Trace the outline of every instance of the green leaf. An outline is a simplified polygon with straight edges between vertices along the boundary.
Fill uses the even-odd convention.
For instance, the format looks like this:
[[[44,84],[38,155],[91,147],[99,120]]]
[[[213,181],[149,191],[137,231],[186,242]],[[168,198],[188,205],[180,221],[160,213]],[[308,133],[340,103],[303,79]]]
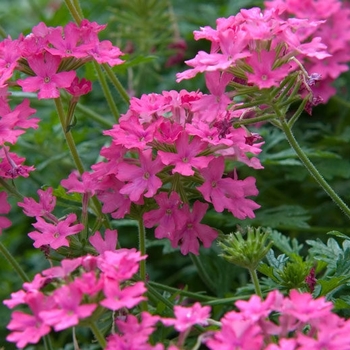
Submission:
[[[320,287],[320,289],[318,293],[317,292],[317,297],[321,296],[325,296],[329,297],[331,293],[334,293],[336,289],[337,289],[342,286],[348,281],[350,280],[350,276],[334,276],[329,279],[325,280],[318,280],[317,282]]]
[[[283,253],[289,256],[292,254],[299,254],[300,250],[303,248],[303,244],[299,244],[297,240],[295,238],[291,239],[290,237],[286,236],[279,232],[275,230],[273,230],[270,234],[270,238],[273,242],[275,247],[276,247]]]
[[[296,205],[281,205],[281,206],[274,208],[265,209],[261,210],[256,213],[256,217],[254,221],[259,223],[259,225],[267,227],[278,228],[308,228],[309,226],[307,222],[310,218],[309,212],[300,206]]]

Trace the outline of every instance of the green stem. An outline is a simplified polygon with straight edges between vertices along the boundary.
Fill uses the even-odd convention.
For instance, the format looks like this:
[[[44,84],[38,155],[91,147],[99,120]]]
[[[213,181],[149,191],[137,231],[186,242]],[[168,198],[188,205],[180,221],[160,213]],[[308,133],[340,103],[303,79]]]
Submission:
[[[102,64],[102,65],[107,75],[115,87],[116,89],[127,104],[129,104],[130,98],[128,94],[122,85],[119,80],[114,73],[110,66],[106,63]]]
[[[289,143],[296,153],[306,168],[322,188],[339,207],[350,220],[350,209],[327,182],[319,172],[310,160],[306,155],[299,145],[292,132],[285,120],[281,119],[281,127],[284,132]]]
[[[69,0],[65,0],[65,3],[71,14],[74,19],[78,25],[79,25],[82,19],[82,15],[79,12],[74,4]]]
[[[253,118],[238,120],[240,121],[235,121],[233,124],[234,128],[236,126],[240,127],[238,126],[242,125],[248,125],[253,124],[264,121],[268,121],[276,118],[276,115],[274,114],[267,114],[269,115],[265,115],[258,117]]]
[[[251,296],[251,294],[247,295],[240,296],[218,299],[210,301],[203,302],[203,304],[212,306],[219,305],[226,305],[224,304],[231,305],[236,301],[238,300],[242,300],[249,299]]]
[[[50,336],[48,335],[47,335],[43,337],[44,345],[45,350],[53,350]]]
[[[65,138],[69,148],[71,154],[77,169],[80,174],[81,175],[84,171],[84,167],[82,162],[77,151],[77,149],[73,138],[71,132],[66,132],[66,127],[67,129],[65,114],[64,112],[62,103],[61,98],[58,98],[54,99],[57,111],[61,124]]]
[[[100,66],[97,62],[93,62],[101,87],[110,109],[116,121],[117,122],[118,122],[120,114],[114,102],[113,97],[107,83],[106,79]]]
[[[0,185],[7,190],[8,193],[10,193],[20,200],[21,200],[25,197],[21,194],[20,194],[14,186],[10,186],[9,183],[2,178],[0,176]]]
[[[0,244],[0,251],[5,258],[7,260],[17,273],[19,275],[23,282],[29,282],[30,280],[26,273],[24,271],[13,256],[12,255],[2,243],[1,241]]]
[[[155,299],[161,302],[166,306],[172,311],[173,311],[173,303],[168,299],[163,297],[157,290],[152,287],[150,283],[148,283],[147,286],[147,293],[151,295],[152,295],[153,299]]]
[[[252,281],[254,285],[256,294],[262,299],[263,299],[262,293],[259,282],[255,268],[254,270],[249,270],[250,275],[252,279]]]
[[[180,295],[188,297],[196,300],[205,301],[209,301],[216,300],[216,298],[199,294],[197,293],[190,292],[165,285],[158,283],[150,281],[148,284],[157,289],[159,289],[173,293],[177,293]]]
[[[6,32],[2,26],[0,26],[0,36],[4,38],[4,40],[7,36],[7,33]]]
[[[142,218],[141,216],[138,221],[139,242],[139,250],[142,256],[146,255],[146,234],[145,229]],[[146,259],[144,259],[140,261],[140,271],[139,275],[141,280],[145,283],[146,283],[146,276],[147,278],[146,271]],[[142,301],[144,302],[141,302],[141,307],[142,311],[146,311],[148,310],[148,306],[146,301]]]
[[[214,283],[209,276],[198,256],[194,255],[195,254],[190,254],[192,261],[196,267],[199,275],[202,280],[213,293],[215,294],[217,293],[216,288]]]
[[[103,126],[107,128],[111,128],[113,127],[113,123],[110,122],[103,117],[98,114],[92,110],[79,103],[78,103],[76,107],[76,109],[83,113],[93,120],[97,122]]]
[[[95,337],[99,344],[102,348],[103,350],[106,346],[106,342],[105,338],[99,329],[94,322],[92,322],[88,324]]]

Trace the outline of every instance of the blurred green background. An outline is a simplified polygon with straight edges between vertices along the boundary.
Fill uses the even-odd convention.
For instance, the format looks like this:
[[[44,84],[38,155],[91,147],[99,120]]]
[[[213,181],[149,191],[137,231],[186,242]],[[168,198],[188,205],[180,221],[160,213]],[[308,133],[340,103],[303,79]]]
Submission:
[[[177,85],[174,74],[187,69],[183,61],[194,57],[199,50],[209,50],[208,42],[194,40],[192,32],[202,26],[215,26],[215,20],[219,17],[227,17],[237,13],[239,9],[262,5],[262,1],[234,0],[229,1],[141,0],[83,0],[81,4],[85,17],[92,21],[108,24],[107,29],[100,33],[100,38],[110,40],[125,52],[128,64],[113,69],[129,92],[135,95],[174,89],[201,90],[205,92],[203,75]],[[205,222],[227,233],[234,231],[237,224],[243,226],[248,224],[269,226],[303,242],[307,239],[324,238],[327,231],[337,230],[349,235],[350,231],[347,219],[305,171],[285,140],[282,132],[267,125],[258,130],[266,142],[260,158],[265,169],[257,171],[243,166],[238,169],[240,177],[255,176],[260,193],[256,200],[262,207],[257,211],[256,219],[242,222],[225,213],[208,212]],[[349,94],[350,73],[345,73],[337,81],[338,94],[326,104],[315,108],[312,116],[303,115],[297,123],[294,130],[296,137],[326,179],[330,182],[345,201],[350,203],[350,115]],[[30,105],[37,110],[37,115],[41,120],[38,130],[30,130],[21,138],[14,149],[18,154],[27,158],[26,164],[35,166],[37,170],[27,179],[14,181],[22,194],[36,198],[36,191],[43,185],[57,187],[62,179],[67,178],[74,165],[70,157],[52,101],[37,102],[33,98]],[[167,242],[155,241],[149,234],[148,249],[148,270],[151,280],[178,287],[186,287],[193,291],[206,291],[221,297],[235,294],[237,287],[245,285],[248,280],[247,273],[226,263],[217,257],[217,247],[202,251],[201,259],[207,270],[216,280],[217,291],[209,291],[199,278],[189,258],[170,248]],[[79,74],[93,81],[93,92],[83,99],[84,104],[103,117],[101,121],[94,120],[81,110],[76,113],[77,123],[72,132],[86,168],[97,161],[101,147],[110,140],[102,135],[103,129],[110,129],[113,120],[100,88],[92,65],[86,65]],[[49,26],[65,25],[72,20],[63,0],[2,0],[0,8],[0,25],[5,33],[16,39],[20,33],[29,34],[32,27],[42,21]],[[16,206],[16,198],[9,198],[13,207],[10,216],[13,226],[4,232],[0,238],[30,276],[49,266],[42,253],[34,249],[27,233],[31,231],[32,220],[24,216]],[[0,300],[4,300],[21,287],[21,281],[4,259],[0,256]],[[137,229],[133,221],[123,220],[112,224],[117,228],[122,245],[128,247],[137,246]],[[7,350],[15,349],[14,345],[5,342],[6,328],[10,318],[10,311],[0,303],[0,346]],[[55,340],[56,349],[72,349],[71,339],[63,331]],[[112,89],[117,106],[124,113],[127,107]],[[177,51],[172,47],[186,41],[187,49]],[[19,103],[24,96],[13,94],[12,103]],[[68,204],[60,201],[59,208],[64,214]],[[178,60],[169,65],[169,59],[176,55]],[[39,345],[27,349],[41,349]],[[92,345],[81,349],[93,349]]]

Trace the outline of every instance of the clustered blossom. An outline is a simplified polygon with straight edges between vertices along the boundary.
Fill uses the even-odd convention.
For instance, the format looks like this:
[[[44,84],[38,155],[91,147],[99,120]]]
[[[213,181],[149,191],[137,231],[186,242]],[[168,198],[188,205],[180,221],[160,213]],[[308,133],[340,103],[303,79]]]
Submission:
[[[297,33],[302,38],[321,38],[323,43],[327,46],[327,52],[331,55],[320,60],[315,57],[309,57],[305,63],[305,68],[310,72],[316,72],[321,75],[322,79],[313,89],[317,94],[322,96],[324,103],[337,92],[331,84],[342,73],[349,69],[348,62],[350,59],[350,9],[348,3],[335,0],[307,0],[303,1],[283,0],[270,0],[265,2],[265,6],[268,8],[278,7],[284,10],[282,14],[283,18],[292,17],[314,21],[319,21],[320,23],[317,27],[311,26],[300,29]]]
[[[114,125],[113,129],[104,133],[112,138],[111,146],[102,148],[101,154],[107,160],[92,166],[93,172],[81,175],[88,185],[89,191],[94,191],[103,204],[102,211],[117,219],[132,213],[132,205],[143,205],[147,211],[144,215],[145,226],[149,228],[156,227],[155,234],[156,238],[168,238],[174,248],[180,246],[182,254],[199,253],[199,241],[207,248],[217,236],[217,232],[210,226],[200,223],[211,203],[217,212],[228,210],[239,219],[254,218],[254,210],[260,206],[248,197],[258,195],[253,176],[240,181],[235,171],[230,175],[225,173],[225,161],[240,162],[256,169],[263,168],[256,156],[260,153],[262,143],[259,138],[244,128],[234,128],[232,124],[243,112],[231,112],[227,108],[231,100],[223,93],[223,89],[216,89],[208,82],[209,87],[216,93],[215,97],[197,92],[179,91],[165,91],[161,94],[142,95],[141,98],[131,98],[129,111],[121,117],[119,124]],[[208,99],[216,100],[209,112],[207,106]],[[62,185],[74,191],[65,179]],[[227,78],[223,76],[222,85],[228,84]],[[207,203],[198,199],[203,198]],[[76,192],[81,192],[77,187]]]
[[[263,302],[258,296],[252,296],[249,301],[236,301],[237,311],[231,311],[225,314],[221,320],[221,326],[219,330],[207,333],[205,344],[212,350],[236,349],[247,350],[287,350],[328,349],[346,350],[350,348],[348,338],[348,333],[350,329],[350,321],[347,321],[332,313],[333,304],[323,298],[313,299],[310,293],[300,293],[293,289],[288,297],[284,297],[279,291],[271,291]]]
[[[194,31],[195,40],[204,39],[211,41],[210,53],[199,51],[196,57],[185,62],[192,68],[177,74],[177,82],[194,77],[197,73],[210,72],[225,72],[232,75],[234,81],[244,85],[257,87],[263,89],[280,86],[281,82],[292,72],[300,67],[292,60],[295,56],[303,65],[310,61],[321,64],[331,55],[326,50],[326,46],[321,40],[321,35],[310,38],[303,35],[310,28],[316,32],[322,22],[317,18],[285,18],[282,7],[272,7],[263,11],[259,8],[243,9],[236,15],[225,18],[218,18],[215,29],[208,26],[202,27],[200,31]],[[316,66],[309,66],[311,73],[319,73]],[[278,4],[284,1],[271,1]]]
[[[79,324],[80,320],[90,317],[99,305],[111,310],[120,310],[126,308],[132,308],[146,298],[142,295],[146,290],[143,282],[134,282],[130,280],[138,270],[140,260],[147,258],[134,249],[122,249],[116,250],[117,231],[108,230],[104,241],[98,231],[89,241],[100,255],[95,256],[89,255],[73,259],[65,259],[61,261],[60,265],[50,268],[35,276],[32,282],[23,284],[23,289],[11,294],[11,299],[5,300],[4,304],[11,309],[19,305],[25,304],[30,309],[30,313],[19,311],[14,311],[10,322],[7,327],[11,332],[7,337],[8,341],[15,342],[18,348],[23,348],[28,344],[34,344],[53,329],[57,332]]]
[[[53,195],[53,188],[48,188],[45,190],[38,190],[39,199],[39,203],[31,198],[25,197],[23,201],[18,203],[18,206],[22,207],[25,214],[31,217],[36,217],[36,222],[32,225],[38,230],[29,233],[28,236],[34,240],[34,247],[38,248],[42,247],[43,248],[48,247],[53,249],[57,249],[64,246],[69,247],[69,242],[67,238],[68,236],[76,234],[82,231],[85,225],[79,223],[75,224],[77,218],[75,214],[71,213],[61,219],[57,218],[52,212],[55,209],[56,199]]]

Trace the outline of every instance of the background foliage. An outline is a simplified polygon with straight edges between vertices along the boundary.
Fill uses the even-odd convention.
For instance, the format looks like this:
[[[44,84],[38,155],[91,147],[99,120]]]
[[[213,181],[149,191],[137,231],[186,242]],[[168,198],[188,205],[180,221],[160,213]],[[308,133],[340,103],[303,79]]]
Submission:
[[[346,285],[350,269],[349,262],[349,239],[341,234],[326,236],[327,231],[336,231],[349,236],[350,230],[347,219],[307,173],[303,168],[281,132],[264,124],[259,130],[265,141],[263,152],[260,157],[264,170],[241,168],[237,170],[245,176],[252,175],[257,178],[257,186],[260,192],[256,200],[261,206],[254,219],[241,222],[227,213],[208,212],[205,221],[225,233],[235,231],[238,225],[267,226],[274,230],[276,256],[270,255],[261,269],[265,276],[264,283],[267,290],[276,286],[276,278],[282,279],[288,261],[290,270],[305,264],[306,271],[318,261],[318,270],[325,282],[320,283],[318,294],[336,298],[337,287]],[[217,18],[236,14],[239,9],[262,5],[262,1],[242,0],[238,1],[132,0],[83,0],[81,4],[86,18],[99,23],[108,23],[107,29],[101,33],[102,37],[111,40],[125,52],[127,64],[113,68],[129,91],[139,97],[142,93],[159,92],[173,89],[204,90],[203,76],[176,84],[175,73],[185,70],[184,60],[194,57],[198,50],[208,50],[207,43],[203,41],[194,41],[192,32],[205,25],[214,26]],[[350,204],[350,109],[349,98],[350,74],[345,72],[337,82],[338,94],[325,105],[321,105],[314,109],[312,116],[304,114],[293,128],[296,138],[323,175],[346,202]],[[155,240],[149,231],[148,250],[148,271],[151,280],[172,286],[186,288],[192,291],[203,291],[219,297],[240,296],[251,293],[254,289],[248,284],[249,278],[243,269],[234,267],[218,257],[218,247],[201,251],[201,259],[209,274],[213,277],[217,289],[211,290],[202,282],[189,258],[183,256],[166,242]],[[37,103],[33,98],[32,107],[37,109],[41,122],[38,130],[27,132],[16,145],[18,153],[26,156],[28,164],[34,164],[37,170],[28,179],[16,180],[16,186],[27,196],[36,196],[37,189],[44,185],[58,188],[61,179],[66,178],[74,167],[60,129],[60,125],[50,101]],[[110,129],[114,121],[105,102],[92,66],[86,65],[84,76],[94,82],[93,92],[83,99],[84,105],[90,107],[98,116],[92,116],[81,109],[76,114],[76,124],[72,130],[86,169],[98,159],[100,148],[109,140],[101,134],[104,129]],[[0,24],[3,32],[15,39],[20,33],[28,34],[33,26],[42,21],[49,26],[63,25],[72,20],[63,2],[59,0],[2,0],[0,11]],[[13,208],[10,218],[14,226],[5,231],[0,239],[18,259],[29,276],[49,266],[41,253],[32,248],[32,241],[26,236],[31,230],[30,219],[22,215],[20,210],[16,211],[15,200],[10,198]],[[5,260],[0,260],[0,300],[7,298],[11,292],[20,288],[21,283]],[[126,247],[137,246],[137,230],[134,223],[128,219],[113,222],[114,227],[118,229],[121,244]],[[14,345],[2,343],[7,334],[5,329],[10,317],[9,310],[0,303],[0,346],[4,346],[6,350],[14,349]],[[178,64],[168,66],[168,59],[177,53],[172,44],[184,40],[188,46]],[[350,298],[340,297],[336,304],[344,315],[348,314]],[[63,333],[57,341],[57,348],[70,349],[69,342]],[[64,214],[66,206],[75,204],[69,199],[60,197],[59,206]],[[115,99],[120,111],[125,112],[127,107],[116,94]],[[301,252],[305,257],[304,263],[293,255]],[[216,307],[216,313],[223,313],[222,308]],[[340,257],[340,261],[335,266],[333,261]],[[16,104],[16,93],[12,101]]]

